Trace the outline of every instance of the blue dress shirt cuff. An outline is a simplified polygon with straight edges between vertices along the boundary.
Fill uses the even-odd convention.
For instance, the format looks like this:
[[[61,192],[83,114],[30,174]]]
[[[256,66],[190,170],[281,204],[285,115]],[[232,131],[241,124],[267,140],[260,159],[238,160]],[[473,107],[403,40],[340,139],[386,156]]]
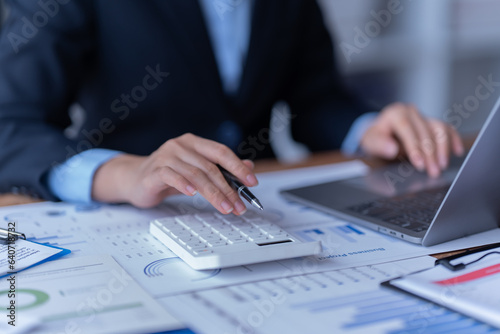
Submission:
[[[51,168],[48,174],[47,181],[50,191],[56,196],[63,201],[82,203],[92,203],[91,193],[93,178],[96,171],[101,165],[123,152],[105,149],[90,149],[74,156],[57,166]]]
[[[378,115],[378,112],[370,112],[362,115],[357,118],[352,125],[341,146],[341,150],[343,154],[349,155],[353,155],[360,154],[361,150],[360,146],[362,137],[366,131],[373,123],[375,119]]]

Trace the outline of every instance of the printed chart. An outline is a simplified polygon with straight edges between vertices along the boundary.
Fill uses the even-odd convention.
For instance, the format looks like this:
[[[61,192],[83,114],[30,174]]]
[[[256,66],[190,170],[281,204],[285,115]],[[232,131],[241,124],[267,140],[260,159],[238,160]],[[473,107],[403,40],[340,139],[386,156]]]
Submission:
[[[401,262],[324,272],[263,281],[198,292],[162,299],[163,305],[171,305],[176,302],[176,310],[171,311],[195,330],[205,334],[226,332],[231,333],[360,333],[449,333],[485,333],[493,331],[490,327],[427,302],[390,290],[378,287],[380,282],[409,271],[428,267],[434,260],[427,258],[421,258]]]

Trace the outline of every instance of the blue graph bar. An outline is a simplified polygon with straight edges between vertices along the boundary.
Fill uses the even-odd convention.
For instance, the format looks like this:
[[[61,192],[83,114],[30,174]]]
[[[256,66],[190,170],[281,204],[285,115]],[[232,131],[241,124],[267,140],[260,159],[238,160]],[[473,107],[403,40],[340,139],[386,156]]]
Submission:
[[[344,226],[348,229],[352,230],[354,232],[359,235],[364,235],[365,233],[361,231],[350,225],[349,225]]]
[[[309,230],[304,230],[299,232],[298,234],[300,234],[304,241],[315,241],[319,239],[314,237],[315,236],[320,236],[324,235],[324,232],[319,229],[311,229]]]
[[[46,241],[44,240],[57,239],[70,238],[74,236],[58,236],[54,235],[54,236],[41,237],[41,238],[34,237],[28,238],[30,241],[39,242]]]
[[[392,331],[391,334],[398,334],[423,333],[430,334],[453,333],[453,334],[460,333],[468,334],[477,333],[490,333],[494,331],[498,333],[498,331],[488,326],[475,321],[471,319],[460,316],[456,319],[448,318],[450,320],[446,322],[438,323],[434,324],[434,318],[429,320],[429,325],[420,326],[419,328],[414,328],[410,330],[406,329],[398,331]]]
[[[312,313],[326,312],[337,309],[354,307],[357,311],[352,320],[344,325],[343,329],[352,329],[390,321],[397,320],[404,324],[404,329],[390,332],[391,334],[430,333],[462,333],[466,334],[498,332],[499,331],[489,326],[436,305],[413,297],[387,290],[381,290],[335,298],[329,298],[311,302],[292,305],[293,309],[305,309]]]
[[[300,231],[296,233],[299,234],[301,236],[304,241],[312,241],[321,240],[321,236],[322,237],[326,234],[318,228],[312,228],[314,229]]]

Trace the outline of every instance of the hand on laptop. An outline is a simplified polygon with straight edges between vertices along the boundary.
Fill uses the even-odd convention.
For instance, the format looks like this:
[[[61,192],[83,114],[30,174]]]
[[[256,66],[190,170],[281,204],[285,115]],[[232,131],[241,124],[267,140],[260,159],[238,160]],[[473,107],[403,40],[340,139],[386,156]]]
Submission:
[[[394,159],[400,154],[405,154],[416,169],[420,171],[426,170],[430,176],[435,177],[439,175],[441,171],[447,168],[450,156],[450,152],[459,156],[463,154],[464,150],[462,141],[456,130],[448,124],[438,120],[425,118],[414,106],[401,103],[393,103],[384,108],[373,124],[364,134],[361,141],[361,147],[367,154],[387,159]]]
[[[95,174],[92,191],[92,196],[94,200],[105,202],[127,202],[139,207],[146,208],[155,206],[163,201],[165,197],[175,194],[181,193],[191,196],[198,192],[210,202],[216,209],[225,214],[231,212],[238,215],[245,212],[246,208],[236,191],[231,188],[215,164],[219,164],[238,178],[248,187],[255,186],[258,182],[253,171],[253,163],[248,160],[241,160],[225,145],[190,134],[185,134],[166,142],[154,152],[148,156],[140,156],[128,154],[120,155],[102,165]]]

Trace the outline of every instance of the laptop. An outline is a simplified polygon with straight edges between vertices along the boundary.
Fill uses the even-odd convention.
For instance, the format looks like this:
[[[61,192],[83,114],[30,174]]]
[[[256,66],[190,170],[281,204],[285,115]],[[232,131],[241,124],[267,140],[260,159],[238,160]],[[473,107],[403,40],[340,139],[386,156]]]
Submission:
[[[500,215],[500,121],[500,100],[499,98],[465,159],[452,159],[450,166],[439,178],[429,178],[425,172],[419,172],[406,161],[393,164],[371,171],[368,175],[296,188],[281,190],[281,194],[286,198],[326,212],[374,230],[414,243],[430,246],[499,227]]]

